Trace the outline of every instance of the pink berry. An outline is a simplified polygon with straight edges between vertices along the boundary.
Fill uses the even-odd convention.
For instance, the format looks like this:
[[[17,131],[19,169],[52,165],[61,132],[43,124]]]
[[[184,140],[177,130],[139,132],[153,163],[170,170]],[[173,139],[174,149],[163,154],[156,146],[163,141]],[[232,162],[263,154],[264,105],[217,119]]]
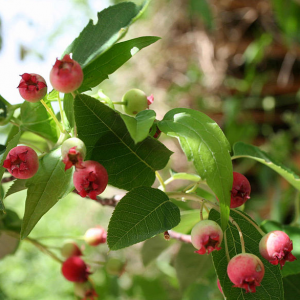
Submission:
[[[61,249],[61,255],[66,258],[68,258],[74,256],[81,256],[83,255],[78,245],[74,242],[68,242],[64,244]]]
[[[22,78],[18,86],[21,97],[25,100],[31,102],[37,102],[43,98],[47,93],[47,87],[45,79],[41,76],[37,74],[33,73],[23,73],[25,74],[21,75]]]
[[[100,226],[96,226],[98,227],[91,228],[86,231],[84,238],[87,244],[91,245],[92,246],[96,246],[98,245],[106,242],[107,234],[105,230],[105,229]]]
[[[8,155],[4,161],[3,165],[8,171],[10,173],[16,178],[21,179],[26,179],[30,178],[34,176],[38,170],[39,165],[39,161],[38,156],[35,151],[31,148],[27,146],[17,146],[9,151]]]
[[[83,168],[82,163],[86,155],[86,149],[85,145],[80,139],[76,138],[70,138],[63,142],[61,149],[61,152],[64,164],[65,164],[65,171],[70,168],[74,165],[76,169],[77,168]]]
[[[276,265],[279,263],[282,269],[286,261],[292,262],[297,259],[291,252],[293,248],[293,243],[290,239],[288,235],[282,231],[273,231],[263,236],[259,244],[259,248],[260,254],[272,264]]]
[[[227,273],[230,280],[234,283],[234,287],[244,288],[246,291],[246,293],[251,292],[251,293],[256,292],[256,286],[260,286],[260,284],[264,276],[265,271],[264,266],[260,259],[256,256],[252,254],[246,253],[242,253],[233,257],[229,262],[227,269]]]
[[[65,261],[63,262],[61,271],[62,271],[63,276],[68,280],[74,282],[86,282],[90,273],[87,266],[83,260],[78,256],[72,256]]]
[[[98,296],[92,284],[88,281],[81,283],[76,282],[74,286],[74,291],[75,295],[79,297],[83,300],[94,300],[98,299]]]
[[[83,169],[76,169],[76,170],[73,176],[73,182],[75,187],[79,194],[83,197],[89,196],[92,199],[97,200],[96,196],[102,193],[105,189],[108,183],[108,175],[106,169],[99,163],[95,161],[85,161],[82,163]]]
[[[231,199],[230,208],[235,208],[240,206],[244,204],[250,197],[251,187],[249,182],[245,176],[239,173],[235,172],[233,172],[233,184],[231,192]]]
[[[60,92],[65,93],[70,93],[76,90],[81,86],[83,79],[83,72],[81,67],[79,63],[72,59],[71,59],[69,54],[66,54],[61,61],[57,59],[50,73],[50,81],[54,89]]]
[[[194,252],[196,253],[203,254],[207,253],[208,254],[212,252],[214,250],[220,250],[221,248],[219,247],[222,242],[223,236],[223,232],[220,226],[215,222],[211,220],[204,220],[199,222],[193,227],[193,228],[191,232],[191,241],[194,247],[199,250]]]
[[[220,283],[219,279],[217,279],[217,285],[219,290],[223,295],[223,291],[221,286]]]

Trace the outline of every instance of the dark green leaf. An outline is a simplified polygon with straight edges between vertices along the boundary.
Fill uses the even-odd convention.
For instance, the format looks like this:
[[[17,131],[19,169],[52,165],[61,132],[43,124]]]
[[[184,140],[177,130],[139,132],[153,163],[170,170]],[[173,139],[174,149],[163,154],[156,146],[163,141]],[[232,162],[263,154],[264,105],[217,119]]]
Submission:
[[[221,251],[212,251],[214,265],[224,293],[228,300],[234,300],[238,299],[242,300],[283,300],[284,298],[282,280],[279,266],[275,266],[271,264],[263,258],[260,255],[258,246],[262,236],[257,230],[251,222],[255,222],[246,214],[238,210],[235,211],[231,210],[231,216],[239,226],[243,234],[246,252],[251,253],[259,257],[264,264],[265,270],[265,274],[260,286],[256,288],[256,293],[245,293],[244,289],[233,287],[233,284],[227,276],[227,265],[228,263],[225,250],[225,246],[224,239],[221,245]],[[236,255],[241,253],[241,245],[238,231],[235,226],[229,222],[226,232],[229,256],[231,258]],[[212,209],[209,215],[209,219],[213,220],[220,224],[220,214],[216,211]]]
[[[126,2],[111,6],[98,13],[98,22],[94,25],[92,19],[79,35],[65,51],[64,54],[73,53],[72,58],[81,64],[83,68],[85,67],[93,61],[100,55],[107,50],[126,34],[129,26],[138,18],[145,9],[149,1],[146,1],[145,4],[139,7],[131,2]]]
[[[6,150],[0,154],[0,180],[1,180],[5,171],[5,168],[3,167],[3,163],[7,156],[9,151],[13,148],[17,146],[19,140],[21,135],[21,131],[20,131],[15,135],[13,136],[7,144]],[[0,211],[5,211],[5,208],[2,200],[4,200],[1,197],[0,202]]]
[[[206,179],[207,183],[217,196],[220,202],[222,225],[224,231],[228,222],[230,199],[230,192],[232,188],[233,177],[232,162],[229,154],[230,146],[225,136],[217,123],[201,112],[190,109],[178,108],[170,111],[166,114],[163,120],[158,123],[159,129],[167,135],[178,138],[181,146],[186,155],[188,160],[192,160],[195,167],[202,179]]]
[[[156,116],[156,113],[152,110],[145,110],[140,112],[135,116],[137,117],[132,117],[127,115],[121,114],[120,115],[124,122],[130,134],[130,135],[136,144],[137,143],[143,141],[144,139],[148,137],[151,126],[152,126]]]
[[[12,184],[8,190],[5,195],[5,198],[13,194],[28,188],[24,185],[26,184],[26,179],[16,179]]]
[[[142,259],[144,266],[146,266],[151,262],[157,258],[160,254],[170,246],[172,245],[174,241],[173,240],[169,241],[166,241],[162,235],[158,235],[154,237],[145,241],[145,243],[144,243],[141,251]]]
[[[280,223],[274,221],[266,220],[261,225],[262,228],[267,232],[273,231],[276,230],[284,231],[290,238],[293,242],[293,249],[292,253],[295,257],[296,255],[297,260],[293,262],[286,262],[282,270],[281,271],[283,277],[290,275],[299,274],[300,272],[300,228],[287,225],[283,225]]]
[[[74,189],[72,177],[74,171],[71,169],[64,171],[65,166],[61,158],[61,150],[59,148],[47,154],[40,160],[39,169],[35,176],[27,180],[26,185],[28,188],[24,215],[21,233],[21,238],[24,239],[31,231],[44,214],[49,210],[62,198]]]
[[[167,195],[160,190],[148,187],[138,187],[127,193],[121,200],[116,207],[110,220],[108,228],[108,245],[111,250],[116,250],[127,247],[150,238],[174,227],[180,222],[180,213],[178,207],[170,201]]]
[[[294,275],[288,276],[283,278],[283,283],[285,296],[284,299],[287,300],[293,300],[300,299],[300,284],[299,286],[300,280],[300,274],[296,274],[298,275]]]
[[[5,214],[0,217],[1,222],[1,226],[0,231],[2,227],[2,229],[4,229],[17,232],[19,233],[21,229],[21,225],[22,221],[17,214],[17,213],[9,209],[7,209]]]
[[[157,37],[146,36],[148,37],[142,37],[119,43],[113,46],[107,51],[96,59],[90,64],[83,68],[84,76],[84,80],[80,89],[78,89],[82,92],[87,90],[100,84],[103,80],[108,79],[108,75],[112,74],[140,50],[146,47],[160,39]]]
[[[58,140],[56,124],[55,122],[42,104],[41,102],[33,103],[26,101],[21,105],[21,110],[22,130],[26,131],[26,130],[30,131],[51,141],[54,143]],[[47,100],[46,104],[52,109],[50,104]]]
[[[196,249],[190,244],[182,244],[182,245],[176,257],[175,262],[175,267],[177,274],[178,279],[181,287],[184,291],[188,287],[193,283],[204,277],[208,271],[212,268],[212,262],[211,257],[209,257],[195,253],[194,252]]]
[[[102,164],[107,170],[109,177],[109,184],[122,189],[130,190],[135,187],[140,186],[151,186],[155,179],[155,171],[164,168],[168,162],[171,151],[158,141],[151,137],[149,137],[136,145],[130,136],[125,125],[118,112],[101,103],[100,101],[86,95],[76,95],[74,106],[75,116],[78,132],[78,136],[85,144],[87,148],[87,159],[95,160]]]
[[[234,144],[233,148],[234,154],[233,159],[239,158],[242,157],[246,157],[257,161],[267,166],[275,171],[283,177],[292,185],[297,189],[300,190],[300,177],[290,170],[281,164],[272,159],[268,154],[261,150],[257,147],[243,143],[244,142],[239,142],[235,144]]]

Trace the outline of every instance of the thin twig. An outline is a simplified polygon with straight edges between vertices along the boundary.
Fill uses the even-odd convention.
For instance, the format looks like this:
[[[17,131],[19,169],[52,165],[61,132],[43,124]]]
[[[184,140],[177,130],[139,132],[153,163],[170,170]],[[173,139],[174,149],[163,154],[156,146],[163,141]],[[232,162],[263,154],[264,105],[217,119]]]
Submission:
[[[168,232],[171,238],[181,241],[185,243],[191,243],[191,236],[189,235],[183,234],[170,230]]]

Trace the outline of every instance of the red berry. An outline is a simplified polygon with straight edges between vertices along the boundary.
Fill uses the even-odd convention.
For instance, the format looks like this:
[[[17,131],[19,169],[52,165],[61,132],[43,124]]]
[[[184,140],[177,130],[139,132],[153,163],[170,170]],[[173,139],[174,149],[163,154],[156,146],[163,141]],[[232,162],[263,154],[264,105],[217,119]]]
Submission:
[[[199,222],[193,227],[193,228],[191,232],[191,241],[194,247],[200,250],[194,252],[200,254],[210,253],[214,250],[220,250],[221,248],[219,247],[222,241],[223,237],[223,232],[220,226],[215,222],[211,220],[204,220]]]
[[[245,176],[239,173],[235,172],[233,172],[233,184],[231,192],[231,199],[230,208],[234,208],[238,207],[242,205],[249,199],[250,199],[251,187],[249,182]]]
[[[88,281],[87,281],[83,283],[78,283],[76,282],[74,286],[74,291],[75,295],[79,297],[83,300],[94,300],[98,299],[98,296],[92,284]]]
[[[246,253],[242,253],[233,257],[229,262],[227,269],[227,273],[230,280],[234,283],[234,287],[244,288],[246,291],[246,293],[251,292],[256,292],[256,286],[260,286],[260,282],[261,282],[264,276],[265,271],[264,266],[260,259],[256,256],[252,254]]]
[[[23,73],[25,74],[21,75],[22,78],[18,86],[21,97],[25,100],[31,102],[37,102],[43,98],[47,93],[47,87],[45,79],[41,76],[37,74],[33,73]]]
[[[98,227],[91,228],[86,231],[84,238],[87,244],[91,245],[92,246],[96,246],[98,245],[106,242],[107,234],[105,230],[105,229],[100,226],[96,226]]]
[[[217,285],[219,290],[223,295],[222,287],[221,287],[219,279],[217,279]]]
[[[80,139],[76,138],[70,138],[63,142],[61,149],[61,152],[64,164],[65,164],[65,170],[71,168],[74,164],[75,168],[83,168],[82,163],[86,155],[86,149],[85,145]]]
[[[89,196],[92,199],[96,200],[96,196],[102,193],[105,189],[108,183],[108,175],[106,169],[99,163],[95,161],[86,161],[82,163],[83,169],[76,169],[73,178],[73,182],[75,187],[79,194],[83,197]]]
[[[86,282],[90,273],[87,266],[83,260],[78,256],[72,256],[62,263],[62,273],[65,278],[70,281],[75,282]]]
[[[60,92],[65,93],[70,93],[76,90],[81,86],[83,79],[83,72],[81,67],[79,63],[72,59],[71,59],[69,54],[66,54],[61,61],[57,59],[50,73],[50,81],[54,89]]]
[[[263,236],[259,244],[259,248],[260,254],[272,264],[276,265],[279,263],[282,269],[286,261],[293,262],[296,258],[291,252],[293,248],[293,244],[288,235],[282,231],[273,231]]]
[[[27,146],[17,146],[9,151],[8,155],[4,161],[3,165],[8,171],[10,173],[16,178],[21,179],[26,179],[30,178],[34,176],[38,170],[39,165],[39,161],[38,156],[35,151],[31,148]]]
[[[61,249],[61,255],[66,258],[68,258],[74,256],[82,256],[82,253],[78,245],[74,242],[66,242]]]

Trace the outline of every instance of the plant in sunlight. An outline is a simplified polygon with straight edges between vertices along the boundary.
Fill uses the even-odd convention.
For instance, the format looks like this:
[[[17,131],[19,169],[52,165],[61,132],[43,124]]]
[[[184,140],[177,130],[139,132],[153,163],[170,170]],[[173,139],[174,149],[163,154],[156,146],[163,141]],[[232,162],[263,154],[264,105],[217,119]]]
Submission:
[[[67,280],[75,283],[75,295],[81,299],[94,299],[98,298],[92,279],[97,267],[103,267],[106,262],[88,261],[85,248],[81,248],[74,242],[61,243],[61,251],[57,253],[38,239],[31,238],[30,233],[40,220],[57,202],[73,192],[84,198],[89,198],[100,204],[115,206],[107,231],[99,225],[89,229],[80,240],[85,240],[87,248],[107,243],[111,252],[145,241],[151,241],[156,236],[164,236],[162,250],[172,244],[166,241],[176,239],[194,246],[198,251],[188,253],[196,259],[208,259],[207,253],[212,256],[221,291],[227,299],[284,299],[282,279],[285,275],[280,269],[287,262],[289,274],[297,274],[296,256],[291,253],[293,245],[284,228],[268,234],[240,207],[250,198],[251,187],[247,178],[241,174],[233,171],[232,160],[244,157],[257,161],[271,168],[286,179],[291,185],[300,190],[299,177],[287,168],[278,164],[257,147],[239,142],[232,149],[225,135],[216,122],[202,112],[186,108],[176,108],[167,112],[162,120],[157,120],[155,111],[148,108],[155,98],[134,87],[115,103],[101,91],[92,96],[87,92],[99,85],[140,50],[158,41],[158,36],[144,36],[120,42],[131,25],[141,16],[150,1],[146,1],[142,6],[129,2],[123,2],[100,11],[96,25],[91,21],[61,55],[62,59],[57,59],[50,73],[50,81],[54,89],[47,94],[47,85],[45,80],[37,74],[24,73],[19,87],[21,96],[26,100],[21,105],[13,106],[4,97],[0,99],[7,111],[11,110],[15,112],[4,116],[6,123],[11,122],[13,127],[1,149],[1,177],[7,178],[6,170],[11,174],[8,180],[13,181],[12,186],[0,200],[0,231],[15,238],[30,242],[60,264],[62,273]],[[172,152],[159,140],[162,135],[177,139],[183,152],[192,163],[196,174],[177,173],[172,169],[170,178],[166,178],[157,171],[169,168],[168,163]],[[21,227],[13,227],[13,211],[5,210],[6,197],[22,190],[27,190],[25,209]],[[35,133],[41,137],[45,146],[41,150],[38,145],[20,145],[20,136],[27,132]],[[124,197],[107,199],[101,196],[108,185],[126,191]],[[184,180],[189,182],[182,190],[170,190],[169,185],[173,180]],[[196,212],[197,219],[189,219],[188,230],[179,230],[186,225],[186,214]],[[126,270],[123,261],[113,273],[120,277]],[[55,114],[51,102],[57,102],[60,109],[60,118]],[[189,206],[191,200],[199,205]],[[82,206],[87,199],[82,199]],[[155,184],[156,178],[160,185]]]

